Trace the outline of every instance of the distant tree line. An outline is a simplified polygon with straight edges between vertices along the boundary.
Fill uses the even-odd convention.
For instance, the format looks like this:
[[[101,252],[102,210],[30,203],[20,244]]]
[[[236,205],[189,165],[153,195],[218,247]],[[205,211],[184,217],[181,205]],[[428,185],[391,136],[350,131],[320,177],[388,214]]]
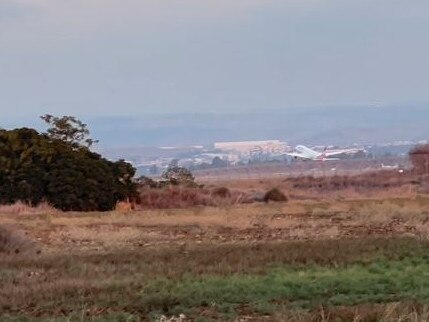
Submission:
[[[133,179],[136,170],[129,164],[123,161],[112,162],[93,152],[88,148],[96,141],[89,138],[89,132],[86,125],[75,118],[70,116],[60,117],[46,115],[41,118],[50,126],[44,134],[30,128],[23,128],[11,130],[0,129],[0,204],[11,204],[21,200],[34,206],[44,201],[59,209],[66,211],[107,211],[113,209],[118,201],[135,198],[137,194],[137,186]]]
[[[190,170],[183,167],[175,166],[170,166],[163,173],[160,180],[155,180],[151,178],[144,176],[139,177],[136,181],[140,189],[141,188],[162,188],[174,186],[185,186],[190,188],[194,187],[199,187],[199,185],[195,182],[195,178]]]
[[[189,168],[192,170],[205,170],[212,169],[223,168],[228,167],[228,161],[226,160],[221,159],[219,156],[215,156],[210,163],[205,162],[200,164],[194,165]]]

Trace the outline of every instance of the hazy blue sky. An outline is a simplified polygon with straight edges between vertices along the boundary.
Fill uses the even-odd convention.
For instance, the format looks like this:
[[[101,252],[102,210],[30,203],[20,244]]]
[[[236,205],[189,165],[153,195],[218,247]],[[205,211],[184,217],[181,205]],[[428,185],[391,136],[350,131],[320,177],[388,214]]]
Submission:
[[[3,118],[15,118],[25,115],[39,115],[43,113],[87,115],[139,115],[176,112],[224,112],[268,109],[291,109],[306,106],[386,104],[411,101],[429,102],[429,1],[423,0],[114,0],[0,0],[0,109]]]

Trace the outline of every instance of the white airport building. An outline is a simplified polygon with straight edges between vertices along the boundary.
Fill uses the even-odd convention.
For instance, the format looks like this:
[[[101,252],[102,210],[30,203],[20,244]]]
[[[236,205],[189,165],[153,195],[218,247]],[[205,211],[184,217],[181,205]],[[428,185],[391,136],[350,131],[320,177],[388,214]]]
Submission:
[[[257,153],[262,154],[282,154],[290,150],[290,148],[287,143],[279,140],[267,140],[265,141],[251,141],[229,142],[217,142],[214,144],[214,148],[223,152],[237,154],[243,157],[250,156]]]

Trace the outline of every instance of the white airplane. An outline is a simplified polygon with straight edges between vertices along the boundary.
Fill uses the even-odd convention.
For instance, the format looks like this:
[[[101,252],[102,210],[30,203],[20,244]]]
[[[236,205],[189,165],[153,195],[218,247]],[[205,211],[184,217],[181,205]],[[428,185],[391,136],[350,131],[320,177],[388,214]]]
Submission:
[[[381,167],[382,169],[393,170],[399,169],[399,165],[386,165],[383,163],[381,163]]]
[[[322,152],[319,152],[307,147],[302,145],[295,146],[295,152],[290,153],[286,153],[286,155],[290,156],[296,159],[310,160],[319,161],[330,161],[341,160],[338,158],[331,158],[334,156],[344,154],[354,154],[365,150],[361,149],[346,149],[326,150]]]

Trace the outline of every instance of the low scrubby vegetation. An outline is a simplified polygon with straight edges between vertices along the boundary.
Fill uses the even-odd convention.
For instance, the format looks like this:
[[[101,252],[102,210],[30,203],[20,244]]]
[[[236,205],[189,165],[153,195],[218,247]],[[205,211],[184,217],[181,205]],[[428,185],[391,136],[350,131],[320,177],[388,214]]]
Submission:
[[[244,192],[236,191],[230,192],[220,191],[216,188],[212,189],[203,187],[195,188],[183,186],[171,186],[167,188],[144,188],[140,190],[137,206],[144,209],[159,209],[182,208],[186,208],[198,206],[203,206],[218,207],[229,206],[242,203],[249,203],[254,202],[252,196]]]
[[[212,207],[227,206],[242,203],[250,203],[255,201],[250,194],[242,191],[232,191],[225,187],[217,187],[207,188],[202,185],[197,184],[194,177],[190,171],[184,168],[178,167],[171,167],[165,171],[160,180],[155,180],[144,176],[137,179],[138,188],[139,194],[136,203],[137,207],[145,209],[156,209],[185,208],[197,206],[208,206]]]

